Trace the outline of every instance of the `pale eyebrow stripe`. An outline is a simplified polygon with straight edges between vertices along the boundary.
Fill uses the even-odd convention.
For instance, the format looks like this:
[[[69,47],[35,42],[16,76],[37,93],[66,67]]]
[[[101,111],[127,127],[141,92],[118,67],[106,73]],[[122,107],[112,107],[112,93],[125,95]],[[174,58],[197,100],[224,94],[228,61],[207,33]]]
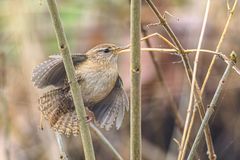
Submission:
[[[108,50],[112,51],[117,48],[109,47],[110,46],[107,47],[103,48],[105,47],[101,48],[97,48],[93,51],[102,51],[106,49],[110,49]]]

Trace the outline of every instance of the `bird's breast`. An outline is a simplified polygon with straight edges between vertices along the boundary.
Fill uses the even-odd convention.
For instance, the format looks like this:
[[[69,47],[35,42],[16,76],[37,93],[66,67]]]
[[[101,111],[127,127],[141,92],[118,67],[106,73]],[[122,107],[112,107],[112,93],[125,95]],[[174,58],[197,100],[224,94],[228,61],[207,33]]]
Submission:
[[[101,66],[96,64],[92,64],[90,63],[88,64],[84,64],[80,66],[76,69],[76,75],[81,78],[80,84],[81,86],[81,90],[84,102],[84,103],[87,107],[91,107],[87,105],[90,105],[95,104],[103,99],[110,93],[114,86],[117,79],[118,75],[117,67],[109,66]]]

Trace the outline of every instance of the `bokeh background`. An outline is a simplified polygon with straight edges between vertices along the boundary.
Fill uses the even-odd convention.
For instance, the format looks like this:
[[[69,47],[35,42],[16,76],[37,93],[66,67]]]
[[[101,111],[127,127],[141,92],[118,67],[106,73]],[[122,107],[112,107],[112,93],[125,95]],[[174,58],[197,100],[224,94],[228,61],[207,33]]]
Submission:
[[[55,35],[45,0],[0,0],[0,7],[0,117],[0,160],[48,160],[59,159],[59,151],[54,134],[46,122],[43,131],[39,129],[40,114],[38,107],[37,98],[42,92],[32,86],[31,77],[33,68],[44,60],[50,55],[58,53],[58,49]],[[126,46],[129,42],[129,0],[107,0],[92,0],[84,1],[74,0],[68,1],[58,0],[59,8],[69,44],[72,52],[85,52],[96,44],[108,42]],[[143,160],[151,160],[176,159],[178,151],[178,145],[172,139],[180,140],[181,136],[174,123],[174,119],[169,109],[170,104],[163,89],[158,80],[150,57],[147,52],[142,52],[142,108]],[[233,72],[226,84],[224,92],[218,102],[219,107],[211,121],[211,129],[215,148],[219,159],[235,160],[240,159],[240,76]],[[185,48],[196,48],[202,23],[205,7],[205,1],[181,0],[156,0],[155,2],[159,10],[163,13]],[[158,64],[163,72],[165,82],[179,107],[179,111],[182,117],[186,117],[186,109],[189,97],[189,84],[180,57],[169,54],[155,53]],[[211,50],[215,50],[229,13],[227,6],[227,1],[223,0],[212,1],[203,47]],[[112,144],[125,159],[129,159],[129,114],[128,112],[120,130],[102,131]],[[226,36],[220,51],[227,55],[234,49],[239,56],[240,48],[240,6],[238,4]],[[204,93],[204,100],[205,106],[209,104],[226,65],[218,58]],[[143,0],[142,7],[142,24],[149,34],[158,32],[168,37],[160,25],[147,25],[159,22]],[[80,138],[76,137],[64,138],[69,159],[73,160],[84,159]],[[129,54],[119,57],[119,71],[123,79],[126,91],[129,92]],[[94,146],[98,160],[110,160],[114,158],[110,152],[93,133]],[[212,55],[204,54],[200,56],[198,75],[197,80],[201,85]],[[156,38],[152,38],[150,43],[156,47],[166,47],[163,42]],[[200,159],[206,159],[206,147],[204,143],[200,147]],[[199,122],[196,122],[194,130],[198,130]],[[231,7],[233,1],[229,0]],[[194,56],[190,55],[191,61]]]

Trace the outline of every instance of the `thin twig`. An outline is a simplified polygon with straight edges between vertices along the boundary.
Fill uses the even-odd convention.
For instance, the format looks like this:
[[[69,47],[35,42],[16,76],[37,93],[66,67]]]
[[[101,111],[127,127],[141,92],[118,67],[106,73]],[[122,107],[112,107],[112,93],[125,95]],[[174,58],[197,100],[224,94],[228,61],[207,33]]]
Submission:
[[[156,36],[161,39],[168,44],[168,45],[177,50],[177,49],[170,41],[160,34],[158,33],[152,33],[154,34],[146,35],[146,33],[142,39],[141,37],[141,41],[146,40],[147,40],[152,37]],[[143,28],[142,26],[141,28]]]
[[[159,66],[155,57],[153,53],[153,51],[149,51],[150,56],[156,72],[157,76],[158,79],[160,83],[163,88],[164,91],[166,91],[166,95],[169,101],[170,105],[170,109],[173,116],[174,116],[175,122],[181,133],[183,133],[183,121],[178,111],[178,108],[176,102],[175,102],[173,97],[169,90],[169,89],[166,84],[162,75],[162,71],[160,66]],[[144,39],[148,48],[151,48],[151,45],[149,40],[149,36],[147,36],[146,30],[141,27],[142,31],[141,29],[143,35],[145,39]]]
[[[81,93],[81,89],[76,79],[72,59],[70,55],[70,51],[66,37],[64,31],[60,18],[60,16],[57,7],[56,0],[47,0],[50,14],[53,22],[56,33],[57,38],[60,51],[63,58],[64,65],[67,75],[68,80],[71,82],[70,85],[73,100],[77,114],[80,125],[80,130],[81,138],[85,155],[85,159],[88,160],[95,160],[94,150],[93,147],[92,140],[90,132],[89,127],[86,123],[86,114]]]
[[[143,41],[152,37],[159,37],[157,38],[161,39],[167,44],[173,48],[175,48],[177,51],[177,49],[170,41],[160,34],[156,32],[157,33],[155,33],[148,35],[145,36],[140,39],[140,41]],[[128,44],[128,45],[123,48],[127,48],[126,49],[130,48],[131,44]],[[142,25],[141,28],[143,28]]]
[[[171,52],[169,53],[173,52],[171,53],[179,52],[175,49],[169,48],[141,48],[141,51],[146,51],[161,52]],[[219,52],[217,52],[210,50],[204,49],[200,49],[200,52],[209,53],[214,55],[221,56],[219,57],[223,56],[223,54]],[[196,49],[188,49],[184,50],[185,54],[189,54],[193,52],[195,52],[198,50]],[[120,53],[130,52],[130,49],[126,48],[128,49],[121,50]]]
[[[224,39],[230,23],[230,21],[234,13],[235,9],[237,5],[238,0],[235,0],[232,8],[229,12],[229,15],[224,28],[221,36],[217,45],[215,52],[219,52],[221,46]],[[210,75],[212,71],[213,67],[214,64],[216,59],[216,55],[214,55],[210,64],[208,68],[208,70],[204,79],[204,81],[202,85],[201,91],[201,95],[203,93],[207,82]]]
[[[157,17],[159,19],[160,23],[164,28],[169,36],[172,40],[179,50],[181,54],[184,54],[184,49],[174,33],[167,23],[166,21],[160,13],[156,7],[151,0],[146,0],[146,1]]]
[[[230,73],[232,67],[234,63],[232,59],[232,62],[228,64],[226,69],[220,81],[214,95],[209,107],[207,110],[205,115],[203,119],[200,127],[198,131],[197,135],[195,139],[192,147],[189,154],[188,159],[188,160],[192,160],[202,137],[203,135],[204,129],[208,123],[209,121],[209,120],[216,109],[216,104],[223,89],[225,83]]]
[[[200,49],[199,51],[203,53],[207,53],[215,55],[225,62],[227,65],[229,62],[229,58],[224,54],[220,52],[216,52],[211,50],[204,49]],[[175,52],[177,52],[177,50],[168,48],[141,48],[141,51],[151,51],[156,52],[169,53],[167,54],[171,53],[175,53],[177,54],[175,55],[179,55],[179,54]],[[186,49],[184,50],[185,54],[189,54],[194,53],[198,50],[197,49]],[[233,68],[238,75],[240,75],[240,69],[235,66],[237,65],[234,65]],[[121,53],[130,52],[130,49],[125,49],[121,51],[119,52]]]
[[[151,0],[146,0],[150,7],[161,23],[161,24],[168,34],[174,43],[177,47],[181,56],[184,66],[189,82],[191,82],[192,78],[192,69],[189,60],[188,56],[185,54],[184,49],[180,43],[176,36],[170,27],[167,22],[160,13],[157,9],[155,5],[153,4]],[[199,86],[195,80],[194,85],[194,96],[195,96],[198,108],[198,111],[201,119],[202,119],[205,113],[205,109],[203,104]],[[210,129],[208,125],[205,130],[205,136],[208,149],[208,151],[214,150],[213,149],[213,144]],[[186,134],[187,129],[188,128],[184,129],[183,138],[185,138],[185,134]],[[182,148],[181,149],[180,147],[179,152],[182,152]]]
[[[112,145],[102,133],[93,123],[90,123],[90,126],[91,128],[97,136],[102,142],[106,147],[110,149],[112,154],[114,155],[116,159],[121,160],[123,160],[123,158],[119,153]]]
[[[183,134],[183,121],[181,115],[179,114],[177,105],[169,89],[166,84],[162,75],[163,72],[162,71],[160,66],[159,66],[157,61],[153,53],[153,51],[149,51],[150,56],[156,72],[157,76],[158,79],[162,87],[165,92],[170,104],[170,110],[172,114],[174,117],[176,125],[178,128],[181,134]],[[151,45],[149,39],[150,37],[157,36],[162,39],[163,36],[157,33],[152,34],[147,36],[146,30],[142,27],[142,33],[144,37],[140,40],[145,40],[146,44],[148,48],[151,48]],[[163,40],[167,43],[167,44],[171,46],[173,45],[171,42]],[[189,147],[189,150],[192,143],[193,142],[189,142],[187,146]],[[165,37],[163,38],[167,40]],[[143,49],[142,47],[141,50]],[[174,47],[175,49],[175,46]]]
[[[59,146],[60,153],[60,157],[58,157],[62,160],[68,160],[68,157],[65,151],[65,148],[64,143],[60,134],[56,132],[55,133],[55,134],[58,146]]]
[[[194,91],[195,87],[194,87],[196,79],[197,69],[198,65],[199,55],[202,43],[203,37],[205,30],[208,17],[209,10],[210,6],[210,0],[207,0],[206,8],[203,22],[200,35],[195,58],[194,63],[193,75],[192,77],[190,95],[188,109],[187,115],[185,123],[185,126],[187,130],[186,133],[186,137],[184,138],[183,136],[181,143],[182,152],[179,152],[179,156],[178,159],[184,159],[186,153],[187,145],[189,142],[189,138],[192,132],[192,128],[195,117],[194,106],[196,105],[193,105],[194,97]],[[214,151],[209,151],[209,156],[212,157],[217,157],[212,155],[215,155]]]
[[[141,4],[141,0],[131,0],[131,5],[130,9],[131,15],[130,31],[131,37],[131,64],[130,68],[131,78],[131,89],[130,96],[131,100],[130,115],[130,160],[141,160],[142,157],[141,152],[142,148],[141,135],[141,70],[140,61],[141,57],[140,50],[140,22]]]

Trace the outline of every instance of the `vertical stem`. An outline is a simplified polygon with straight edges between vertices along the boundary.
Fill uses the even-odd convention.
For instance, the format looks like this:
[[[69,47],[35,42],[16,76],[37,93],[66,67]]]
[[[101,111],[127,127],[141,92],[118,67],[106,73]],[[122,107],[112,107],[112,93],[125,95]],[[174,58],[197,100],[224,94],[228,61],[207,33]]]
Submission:
[[[223,89],[223,87],[228,77],[230,72],[233,65],[233,62],[229,62],[227,67],[220,81],[219,82],[218,86],[216,90],[213,98],[208,109],[207,110],[205,115],[203,119],[200,127],[198,131],[197,135],[195,139],[192,147],[189,154],[188,159],[188,160],[192,160],[202,137],[204,132],[204,130],[206,126],[207,125],[209,120],[214,112],[214,111],[216,108],[216,103]]]
[[[186,138],[184,138],[181,142],[181,146],[182,152],[179,152],[179,159],[184,159],[187,147],[187,145],[189,142],[189,138],[192,131],[192,128],[193,122],[195,118],[195,112],[193,112],[193,107],[194,107],[193,103],[194,99],[194,94],[195,84],[197,72],[198,63],[200,51],[202,43],[203,37],[205,30],[207,20],[210,6],[210,0],[207,0],[206,8],[204,18],[200,35],[199,41],[198,43],[197,50],[194,62],[193,77],[192,75],[191,88],[190,95],[188,109],[190,111],[194,113],[190,114],[187,114],[186,123],[185,123],[188,129],[186,134]],[[209,152],[210,154],[212,153],[210,152]]]
[[[141,79],[141,75],[140,58],[141,60],[140,51],[140,26],[141,0],[131,0],[131,26],[130,30],[131,38],[131,71],[130,69],[131,77],[131,100],[130,121],[130,159],[133,160],[141,160],[141,147],[142,149],[141,142]]]
[[[64,66],[66,71],[70,86],[73,99],[78,118],[80,125],[80,132],[84,151],[86,160],[95,160],[94,150],[93,147],[92,140],[90,132],[89,127],[86,123],[86,114],[81,93],[81,89],[77,81],[76,80],[73,63],[70,55],[70,51],[66,38],[63,27],[61,22],[59,13],[57,7],[56,0],[47,0],[49,10],[56,33],[57,38],[60,51],[63,58]]]

